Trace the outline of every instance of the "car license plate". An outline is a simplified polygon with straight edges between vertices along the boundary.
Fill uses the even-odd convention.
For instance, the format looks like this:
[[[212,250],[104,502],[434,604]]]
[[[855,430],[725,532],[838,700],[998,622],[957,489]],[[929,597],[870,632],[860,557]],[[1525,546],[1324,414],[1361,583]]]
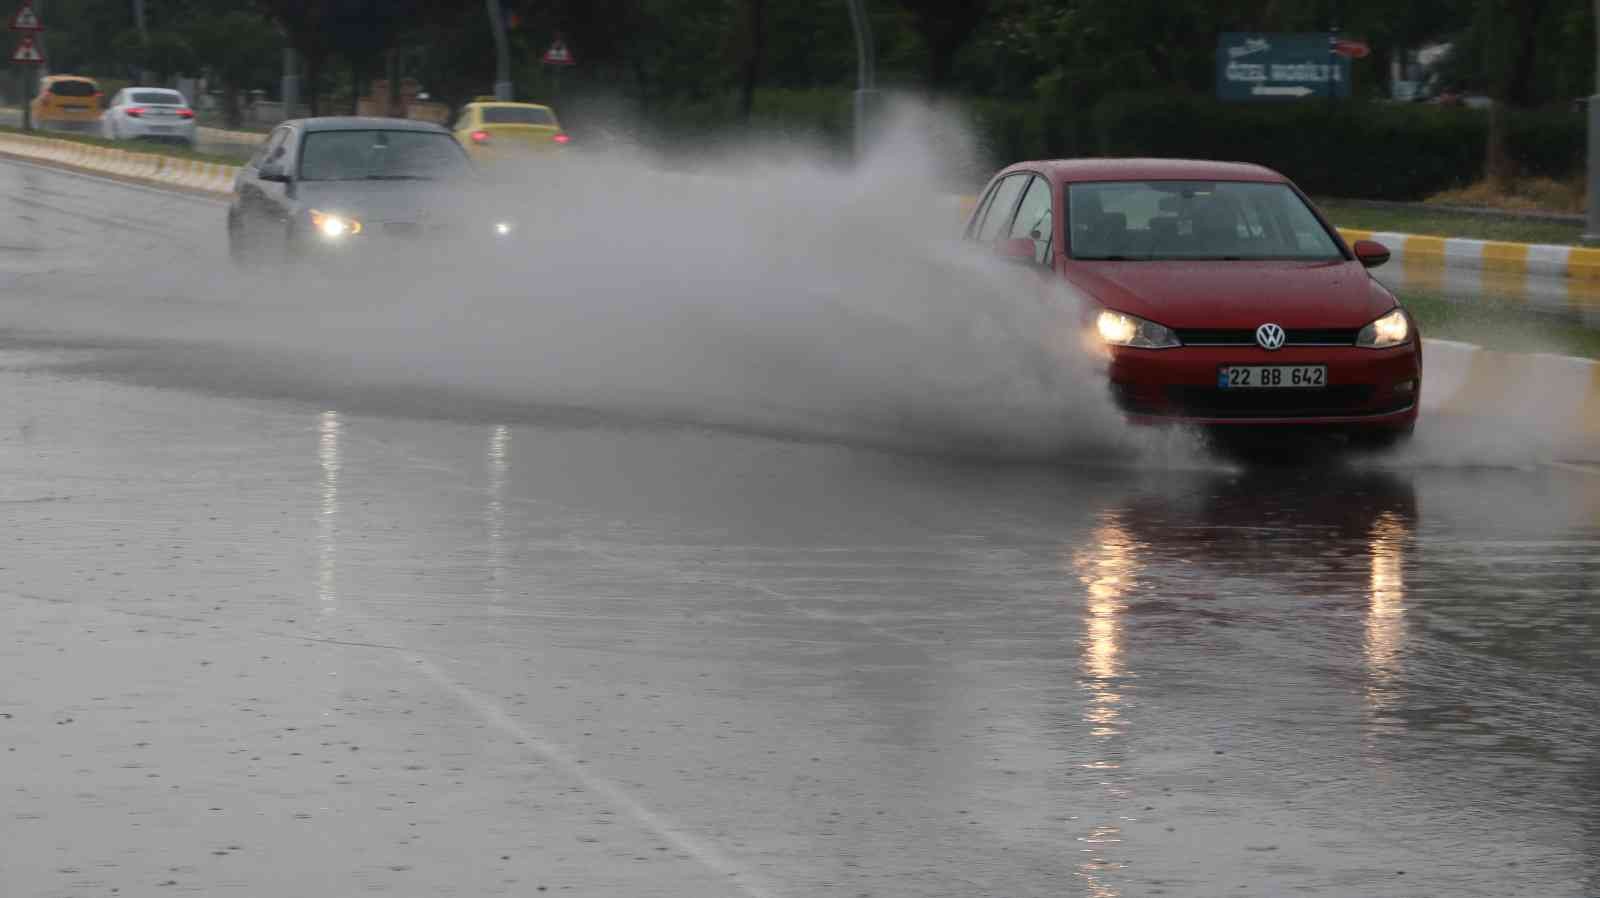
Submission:
[[[1327,386],[1326,365],[1276,366],[1221,366],[1218,375],[1218,387],[1223,389],[1242,388],[1319,388]]]

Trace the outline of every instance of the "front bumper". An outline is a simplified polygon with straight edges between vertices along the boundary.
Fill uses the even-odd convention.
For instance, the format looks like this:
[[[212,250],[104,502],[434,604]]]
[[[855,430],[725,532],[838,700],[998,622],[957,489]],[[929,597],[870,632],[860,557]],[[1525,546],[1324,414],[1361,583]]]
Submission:
[[[1161,350],[1111,349],[1106,370],[1114,402],[1135,423],[1172,423],[1232,427],[1290,427],[1407,430],[1417,419],[1422,370],[1420,348],[1415,340],[1403,346],[1377,350],[1346,346],[1290,347],[1272,352],[1255,347],[1218,347],[1188,346]],[[1250,389],[1218,387],[1218,369],[1231,365],[1326,365],[1328,386],[1315,388]]]
[[[377,260],[430,258],[441,253],[457,256],[465,254],[498,254],[510,252],[518,241],[516,229],[505,235],[498,234],[491,223],[469,228],[458,224],[428,224],[409,222],[363,222],[361,233],[330,239],[316,232],[309,224],[295,233],[291,248],[294,256],[307,261],[325,262],[336,266],[348,263],[366,264]]]

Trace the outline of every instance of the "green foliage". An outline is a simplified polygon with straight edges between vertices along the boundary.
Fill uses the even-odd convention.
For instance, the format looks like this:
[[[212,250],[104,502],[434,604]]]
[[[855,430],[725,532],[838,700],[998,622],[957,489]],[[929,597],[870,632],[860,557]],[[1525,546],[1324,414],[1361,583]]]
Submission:
[[[1274,168],[1296,180],[1307,191],[1323,195],[1359,198],[1414,199],[1472,182],[1482,175],[1488,120],[1481,111],[1420,105],[1357,102],[1247,105],[1227,105],[1208,98],[1168,94],[1123,94],[1108,97],[1095,108],[1093,119],[1100,154],[1109,155],[1181,156],[1254,162]],[[1526,113],[1510,115],[1512,156],[1521,162],[1524,174],[1559,177],[1582,168],[1585,127],[1582,117],[1566,112]]]
[[[195,73],[198,68],[198,58],[185,33],[172,29],[151,30],[144,38],[136,31],[130,29],[119,34],[113,45],[117,60],[127,69],[148,71],[163,81],[174,76]]]

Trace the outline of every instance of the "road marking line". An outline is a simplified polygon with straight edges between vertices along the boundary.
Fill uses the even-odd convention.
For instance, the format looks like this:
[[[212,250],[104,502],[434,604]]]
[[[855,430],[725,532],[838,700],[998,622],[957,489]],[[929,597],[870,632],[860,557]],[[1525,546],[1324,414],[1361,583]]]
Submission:
[[[1600,477],[1600,465],[1588,465],[1576,463],[1554,461],[1549,463],[1552,467],[1589,476]]]
[[[497,703],[480,695],[457,681],[426,658],[417,658],[417,666],[431,678],[450,691],[491,725],[523,742],[523,746],[620,810],[625,812],[642,826],[714,872],[727,878],[741,891],[752,898],[769,898],[775,894],[715,848],[701,842],[674,823],[647,807],[614,783],[588,772],[563,748],[542,738],[534,731],[520,722]]]

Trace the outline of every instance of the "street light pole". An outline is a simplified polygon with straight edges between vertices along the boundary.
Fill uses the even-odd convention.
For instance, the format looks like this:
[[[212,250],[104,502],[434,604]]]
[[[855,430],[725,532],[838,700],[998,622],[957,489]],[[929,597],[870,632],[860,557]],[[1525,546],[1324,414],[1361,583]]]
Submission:
[[[494,95],[497,100],[508,101],[513,100],[513,87],[510,74],[510,52],[504,17],[502,13],[499,0],[485,0],[490,21],[497,54],[496,79],[494,86]]]
[[[297,112],[300,102],[300,68],[298,55],[293,47],[286,45],[283,51],[283,71],[280,90],[283,107],[283,120],[297,118]]]
[[[1595,0],[1596,56],[1596,92],[1587,103],[1588,130],[1587,143],[1587,219],[1582,241],[1587,244],[1600,244],[1600,0]]]
[[[872,99],[876,93],[875,82],[875,49],[870,20],[864,7],[865,0],[849,0],[849,9],[858,51],[858,86],[853,98],[854,153],[858,159],[864,155],[869,139],[868,127],[871,116]]]

